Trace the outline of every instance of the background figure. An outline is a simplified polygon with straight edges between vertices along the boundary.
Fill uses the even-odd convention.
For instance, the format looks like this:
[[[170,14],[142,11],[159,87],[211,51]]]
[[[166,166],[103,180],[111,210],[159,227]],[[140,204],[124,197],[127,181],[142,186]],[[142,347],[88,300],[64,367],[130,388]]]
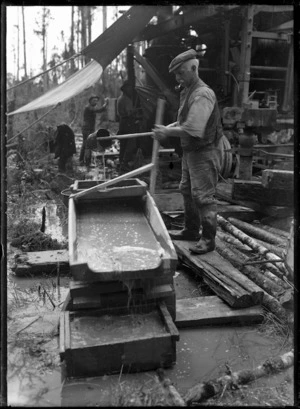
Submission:
[[[89,135],[93,133],[95,130],[96,114],[103,112],[106,108],[108,103],[108,99],[106,99],[102,107],[98,108],[97,104],[99,100],[99,96],[93,95],[89,99],[89,104],[85,107],[83,115],[83,121],[82,130],[83,140],[79,160],[81,164],[85,163],[86,166],[89,166],[91,162],[91,152],[89,151],[86,152],[86,141]]]
[[[140,131],[141,108],[137,108],[138,102],[138,97],[134,88],[132,84],[127,80],[125,80],[121,88],[122,93],[117,102],[117,111],[119,118],[119,128],[118,135],[136,133]],[[129,171],[128,163],[134,161],[134,156],[139,146],[137,138],[132,138],[128,139],[120,140],[120,153],[119,158],[121,171]]]
[[[59,158],[58,163],[59,171],[65,171],[67,162],[72,170],[72,157],[76,152],[75,137],[74,133],[70,127],[66,124],[62,124],[57,126],[57,130],[55,131],[54,140],[54,148],[55,158]]]

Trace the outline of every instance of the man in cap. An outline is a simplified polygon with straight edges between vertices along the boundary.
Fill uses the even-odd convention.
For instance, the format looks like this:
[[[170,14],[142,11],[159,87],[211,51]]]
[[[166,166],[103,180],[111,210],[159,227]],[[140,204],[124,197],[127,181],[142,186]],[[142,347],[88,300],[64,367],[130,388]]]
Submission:
[[[184,201],[184,215],[185,225],[183,230],[170,235],[172,239],[185,240],[194,240],[199,242],[189,248],[192,253],[202,254],[214,250],[217,224],[217,208],[215,196],[215,192],[222,161],[222,129],[219,110],[215,94],[212,89],[199,78],[198,69],[199,64],[196,51],[191,49],[174,57],[169,66],[169,72],[175,74],[176,80],[183,88],[180,95],[180,104],[176,122],[167,126],[156,125],[154,129],[154,138],[163,143],[170,137],[179,137],[183,151],[182,162],[182,172],[180,188]],[[202,224],[202,235],[198,233]]]
[[[103,112],[106,108],[108,104],[108,99],[106,98],[104,103],[101,108],[96,107],[99,100],[99,96],[93,95],[89,98],[89,104],[85,107],[83,115],[83,123],[82,128],[83,142],[81,148],[79,160],[81,163],[85,162],[86,166],[89,166],[91,161],[91,154],[90,150],[86,149],[86,141],[89,135],[95,131],[96,114]]]

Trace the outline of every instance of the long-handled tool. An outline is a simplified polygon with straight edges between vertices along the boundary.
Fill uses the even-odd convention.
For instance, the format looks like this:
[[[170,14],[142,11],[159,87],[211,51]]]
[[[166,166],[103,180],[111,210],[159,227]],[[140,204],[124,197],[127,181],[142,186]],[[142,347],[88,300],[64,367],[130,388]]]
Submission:
[[[159,149],[159,145],[158,141],[154,140],[153,144],[152,157],[152,161],[148,164],[122,175],[98,185],[92,187],[72,195],[70,195],[70,198],[77,199],[84,196],[89,193],[95,191],[102,190],[123,180],[128,179],[151,170],[150,181],[150,193],[153,194],[155,189],[155,185],[157,170],[157,158]],[[161,99],[158,99],[157,104],[156,117],[155,124],[160,124],[162,123],[165,104],[165,100]],[[138,134],[129,134],[130,136],[135,135],[135,137],[141,136]],[[153,133],[147,133],[147,134],[153,135]],[[103,140],[108,137],[102,137]],[[122,135],[123,137],[129,135]],[[116,139],[114,136],[112,139]],[[145,133],[142,135],[145,136]]]

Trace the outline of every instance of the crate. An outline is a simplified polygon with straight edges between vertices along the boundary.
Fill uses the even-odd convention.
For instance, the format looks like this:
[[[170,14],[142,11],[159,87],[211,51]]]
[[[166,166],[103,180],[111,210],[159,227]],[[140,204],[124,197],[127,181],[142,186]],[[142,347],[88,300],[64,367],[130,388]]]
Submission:
[[[65,377],[87,377],[124,372],[128,373],[152,370],[161,367],[165,368],[170,367],[176,362],[176,343],[179,339],[179,333],[164,303],[157,304],[146,307],[133,309],[122,308],[106,312],[102,310],[72,311],[63,312],[60,319],[60,355]]]

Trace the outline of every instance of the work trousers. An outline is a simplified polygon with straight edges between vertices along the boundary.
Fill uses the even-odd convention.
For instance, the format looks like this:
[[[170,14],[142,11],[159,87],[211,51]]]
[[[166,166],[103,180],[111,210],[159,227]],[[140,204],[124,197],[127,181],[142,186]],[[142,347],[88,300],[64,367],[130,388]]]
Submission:
[[[223,145],[221,139],[217,146],[211,145],[200,150],[188,152],[183,151],[182,164],[182,173],[180,185],[179,187],[181,192],[185,197],[193,199],[194,202],[198,208],[215,203],[215,195],[219,174],[222,167],[223,149]]]
[[[86,147],[86,142],[88,137],[92,132],[93,134],[93,130],[82,130],[83,139],[81,148],[80,153],[79,160],[80,162],[84,161],[86,165],[90,165],[91,161],[91,150]]]

